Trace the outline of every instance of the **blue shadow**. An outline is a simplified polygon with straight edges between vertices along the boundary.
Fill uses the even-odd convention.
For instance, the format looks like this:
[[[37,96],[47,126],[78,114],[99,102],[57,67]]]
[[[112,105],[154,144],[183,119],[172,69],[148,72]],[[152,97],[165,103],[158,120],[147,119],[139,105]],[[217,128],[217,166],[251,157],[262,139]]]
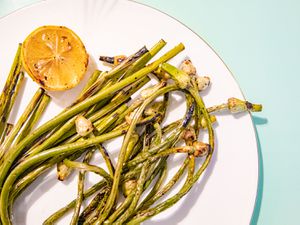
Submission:
[[[268,123],[268,120],[265,118],[258,117],[254,116],[252,116],[257,140],[258,156],[259,172],[257,192],[255,207],[253,212],[251,220],[250,225],[257,225],[260,213],[262,200],[263,198],[264,176],[264,173],[263,158],[261,145],[259,137],[257,130],[257,126],[260,125],[262,125]]]

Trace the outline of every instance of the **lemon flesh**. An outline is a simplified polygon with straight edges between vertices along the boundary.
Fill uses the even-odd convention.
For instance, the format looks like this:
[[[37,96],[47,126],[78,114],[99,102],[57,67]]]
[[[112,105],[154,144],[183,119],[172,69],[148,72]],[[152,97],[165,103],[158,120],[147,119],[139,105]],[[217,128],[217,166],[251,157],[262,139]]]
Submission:
[[[66,27],[62,26],[44,26],[36,29],[26,38],[22,45],[22,49],[21,56],[24,68],[31,78],[46,90],[66,90],[75,87],[81,80],[86,72],[88,63],[88,55],[84,45],[78,36],[73,31]]]

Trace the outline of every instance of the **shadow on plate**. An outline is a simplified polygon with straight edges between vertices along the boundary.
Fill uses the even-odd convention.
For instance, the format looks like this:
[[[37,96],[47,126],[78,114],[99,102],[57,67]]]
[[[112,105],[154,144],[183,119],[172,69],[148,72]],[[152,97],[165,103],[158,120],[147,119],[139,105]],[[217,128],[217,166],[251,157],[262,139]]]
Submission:
[[[257,130],[257,126],[260,125],[267,124],[268,122],[267,118],[263,118],[255,116],[252,116],[255,130],[256,134],[257,142],[258,154],[259,172],[258,185],[257,189],[257,193],[254,211],[253,212],[250,225],[255,225],[257,224],[260,213],[261,205],[263,196],[264,178],[264,174],[263,157],[261,145],[259,136]]]

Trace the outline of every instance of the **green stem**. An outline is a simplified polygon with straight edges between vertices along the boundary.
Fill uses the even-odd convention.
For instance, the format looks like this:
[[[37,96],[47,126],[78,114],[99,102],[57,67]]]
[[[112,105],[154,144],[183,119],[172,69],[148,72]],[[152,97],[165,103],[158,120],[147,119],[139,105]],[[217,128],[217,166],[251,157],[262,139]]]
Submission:
[[[82,90],[78,98],[79,99],[81,99],[86,91],[90,88],[101,75],[102,74],[104,73],[98,70],[95,70],[90,77],[88,81]]]
[[[83,211],[80,215],[78,221],[78,225],[82,225],[93,211],[97,209],[97,207],[102,200],[106,194],[108,190],[108,188],[105,188],[98,193],[96,195],[91,201],[88,205]]]
[[[112,114],[108,115],[100,120],[94,123],[95,128],[96,126],[97,133],[102,134],[100,133],[104,133],[106,129],[110,127],[110,125],[111,125],[118,119],[119,115],[123,112],[128,108],[127,104],[123,104]]]
[[[132,220],[125,224],[131,225],[138,224],[148,219],[170,207],[180,200],[190,189],[191,187],[190,183],[192,183],[195,166],[195,159],[193,156],[189,156],[188,159],[188,173],[187,178],[183,186],[177,194],[163,202],[152,208],[143,211],[138,213]]]
[[[80,137],[77,133],[76,135],[76,130],[74,126],[74,121],[75,123],[76,116],[70,120],[60,129],[64,129],[58,133],[58,134],[53,135],[48,139],[50,140],[46,140],[46,144],[44,141],[43,146],[47,144],[46,148],[45,146],[41,147],[41,146],[38,148],[43,148],[37,151],[39,152],[55,143],[59,143],[63,141],[63,143],[70,143],[75,141],[79,139]],[[121,104],[125,102],[130,97],[126,95],[127,96],[121,96],[108,104],[102,107],[96,112],[88,116],[89,113],[86,113],[87,118],[93,123],[114,110]],[[74,127],[73,129],[71,128]]]
[[[67,159],[65,159],[64,162],[68,167],[73,168],[79,169],[83,171],[86,171],[93,172],[101,176],[106,180],[108,184],[112,183],[112,178],[105,170],[100,167],[92,165],[86,164],[88,163],[84,163],[73,161],[71,161]]]
[[[129,100],[131,95],[137,91],[143,86],[151,80],[147,77],[145,77],[140,80],[135,82],[121,91],[116,94],[107,105],[103,106],[95,113],[89,116],[88,117],[88,112],[87,115],[89,120],[93,122],[100,119],[107,114],[111,112],[115,109],[120,105]],[[66,138],[71,136],[76,133],[75,129],[71,130],[64,135],[63,136],[60,140],[65,140]],[[77,137],[70,138],[70,140],[64,142],[71,142],[78,139],[79,137],[78,135],[74,135]],[[118,118],[122,118],[123,113]],[[96,124],[93,125],[96,126]]]
[[[2,142],[3,144],[3,139],[7,137],[13,128],[14,127],[13,124],[7,123],[3,134],[4,134],[1,139],[0,142],[0,147]]]
[[[121,206],[116,209],[112,214],[103,224],[108,225],[112,224],[112,222],[114,222],[120,215],[124,213],[124,212],[130,205],[135,195],[135,193],[133,190],[126,198],[122,203]]]
[[[229,109],[228,108],[228,107],[227,103],[222,104],[218,105],[217,105],[207,108],[207,110],[209,113],[213,112],[217,112],[225,110]]]
[[[125,223],[125,222],[132,214],[133,213],[144,190],[144,183],[146,182],[147,174],[148,168],[149,170],[150,162],[148,161],[146,161],[143,166],[140,176],[137,182],[136,188],[134,192],[135,192],[135,194],[131,203],[129,207],[121,216],[117,221],[112,224],[118,225],[121,225]]]
[[[154,45],[149,51],[142,56],[128,68],[122,77],[126,78],[127,77],[132,74],[144,67],[150,60],[151,59],[166,45],[166,42],[162,39]]]
[[[131,138],[128,144],[124,161],[127,162],[127,161],[132,154],[135,147],[139,139],[139,135],[137,133],[133,133],[131,136]]]
[[[43,224],[44,225],[52,225],[52,224],[66,213],[75,206],[76,199],[72,201],[68,204],[68,205],[62,208],[58,211],[50,216]],[[92,195],[101,188],[107,185],[105,181],[102,181],[96,184],[85,192],[84,197],[84,199],[89,197]],[[140,172],[141,171],[131,171],[131,173],[129,174],[124,175],[121,180],[122,182],[126,180],[132,179],[137,176]]]
[[[38,128],[17,145],[12,148],[7,155],[6,159],[2,166],[1,170],[0,179],[0,188],[1,188],[9,170],[15,160],[20,154],[26,146],[30,145],[34,140],[46,132],[75,115],[111,95],[117,91],[134,82],[134,81],[146,76],[149,73],[154,70],[162,63],[172,58],[184,49],[184,45],[181,43],[169,51],[162,56],[157,60],[138,71],[132,75],[126,78],[104,90],[102,90],[95,95],[79,103],[58,115]]]
[[[69,175],[71,173],[72,169],[64,164],[62,160],[64,159],[63,157],[60,161],[56,161],[57,163],[56,167],[57,171],[57,176],[58,180],[62,181],[66,180],[66,179]],[[79,158],[82,154],[84,152],[78,152],[78,153],[70,155],[68,158],[70,160],[75,160]],[[90,147],[90,149],[85,149],[85,151],[94,151],[95,149],[94,147]]]
[[[173,145],[176,140],[178,140],[179,135],[182,133],[182,128],[180,127],[173,131],[171,135],[165,139],[162,143],[156,146],[154,146],[147,151],[142,152],[135,157],[135,158],[131,160],[126,163],[125,168],[131,168],[145,161],[150,157],[155,154],[159,151],[163,151],[163,150],[167,149]]]
[[[5,112],[4,116],[0,122],[0,126],[4,126],[6,129],[7,125],[7,121],[9,118],[9,116],[15,103],[16,98],[22,85],[24,78],[24,74],[25,73],[21,72],[17,75],[16,80],[12,81],[16,83],[12,84],[14,87],[11,91],[9,95],[11,97],[8,103],[7,111],[6,109]],[[2,143],[1,139],[0,141],[0,145]],[[2,133],[2,137],[4,138],[4,136]],[[0,132],[1,134],[1,130]]]
[[[105,89],[111,87],[112,81],[108,79],[110,79],[119,78],[117,77],[121,76],[125,69],[133,63],[144,54],[147,52],[147,49],[144,47],[134,54],[130,56],[125,60],[108,72],[106,72],[102,73],[100,77],[92,84],[81,96],[74,104],[81,102],[88,97],[93,95],[100,92]],[[105,88],[102,88],[104,84]],[[106,83],[107,81],[108,85],[104,83]]]
[[[27,187],[34,181],[43,173],[53,166],[56,163],[60,161],[65,157],[63,156],[57,156],[59,157],[55,157],[39,166],[36,168],[32,168],[27,171],[25,171],[25,173],[21,175],[22,177],[16,182],[12,188],[10,200],[10,208],[12,208],[14,200],[19,196],[22,192]],[[73,156],[79,155],[76,157],[80,157],[78,156],[82,155],[83,151],[87,151],[84,149],[82,149],[84,150],[72,155]]]
[[[74,207],[76,203],[76,199],[75,199],[72,201],[66,206],[60,209],[49,217],[43,222],[43,225],[52,225],[59,219]],[[101,181],[94,185],[86,191],[85,192],[83,196],[83,199],[85,199],[91,196],[98,191],[104,188],[106,188],[106,184],[107,185],[105,181]]]
[[[31,132],[33,128],[39,120],[43,114],[50,101],[50,97],[46,94],[44,94],[39,104],[35,109],[32,114],[32,115],[16,139],[16,141],[14,142],[18,143],[22,140]]]
[[[5,154],[10,154],[7,151],[11,146],[13,142],[25,123],[27,121],[34,110],[40,102],[40,100],[44,94],[44,90],[40,88],[39,88],[35,94],[32,98],[30,102],[27,106],[23,113],[14,127],[7,138],[6,138],[4,142],[1,146],[0,150],[1,156],[0,154],[0,159],[2,159],[2,156],[5,161],[6,161],[6,157]]]
[[[140,204],[135,211],[136,212],[145,208],[143,207],[149,200],[149,202],[152,201],[153,198],[158,192],[164,181],[167,175],[167,165],[166,161],[165,161],[161,170],[158,178],[157,181],[149,193],[143,200]],[[154,203],[155,201],[155,200],[153,201]]]
[[[106,225],[112,224],[130,205],[135,195],[135,191],[132,191],[126,198],[122,203],[111,215],[104,223]],[[153,168],[151,167],[147,172],[148,174],[152,174],[151,175],[146,181],[144,185],[143,189],[146,190],[157,175],[159,172],[159,171],[164,169],[164,163],[166,162],[160,162]],[[122,180],[126,181],[127,180],[123,178]],[[135,179],[134,177],[133,179]]]
[[[22,174],[20,179],[17,180],[14,185],[10,194],[9,205],[9,215],[11,215],[13,204],[15,200],[25,189],[26,188],[42,174],[49,169],[56,163],[64,158],[64,156],[59,156],[51,159],[38,166],[37,168],[29,169]],[[82,151],[75,154],[81,154],[82,156]],[[87,150],[83,149],[83,151]]]
[[[184,172],[188,164],[188,157],[183,163],[176,173],[161,190],[156,193],[152,198],[147,201],[142,202],[138,209],[140,210],[138,211],[143,211],[147,209],[159,199],[167,193],[177,182],[180,179]]]
[[[76,204],[75,205],[73,215],[71,220],[70,225],[76,225],[78,222],[80,210],[83,200],[84,189],[85,171],[79,171],[78,180],[78,187]],[[84,158],[83,163],[89,163],[93,155],[94,151],[95,150],[92,150],[87,152]],[[72,162],[71,160],[70,162]]]
[[[108,115],[100,120],[99,124],[95,123],[94,124],[96,131],[94,132],[98,135],[102,134],[108,127],[117,119],[119,114],[127,108],[126,104],[124,104],[115,111],[112,115]],[[113,175],[114,171],[114,168],[108,154],[106,154],[103,148],[100,144],[95,146],[99,150],[103,157],[105,161],[111,175]],[[66,177],[70,174],[71,170],[66,167],[63,162],[62,162],[57,165],[58,175],[59,179],[62,180],[66,179]],[[76,134],[64,142],[64,144],[71,143],[78,141],[82,139],[79,134]],[[111,104],[116,105],[113,101]],[[127,129],[126,127],[122,129]],[[94,117],[93,120],[95,119]]]
[[[99,135],[105,131],[117,118],[120,112],[125,111],[123,110],[127,107],[126,104],[124,104],[114,112],[112,113],[116,116],[112,116],[111,114],[93,123],[94,127],[95,125],[96,134]],[[66,144],[75,142],[82,139],[82,137],[78,134],[77,133],[75,134],[63,142],[63,144]]]
[[[63,135],[71,129],[75,122],[76,117],[74,117],[70,119],[64,124],[58,130],[53,133],[50,134],[52,135],[44,140],[44,141],[33,148],[29,149],[24,155],[21,160],[22,161],[27,158],[39,153],[46,149],[50,147]],[[25,141],[21,141],[18,146],[24,142]],[[32,132],[35,133],[35,131]],[[38,127],[37,130],[39,129]],[[31,134],[32,136],[32,133]],[[26,138],[25,139],[26,141]]]
[[[104,206],[106,203],[107,199],[109,195],[110,189],[108,189],[104,195],[104,196],[98,204],[97,208],[88,216],[83,224],[84,225],[89,225],[94,223],[97,219],[99,215],[103,212]]]
[[[118,161],[116,167],[112,188],[112,190],[107,201],[107,203],[105,207],[104,212],[95,223],[95,225],[99,225],[102,224],[109,214],[116,200],[119,185],[121,176],[122,173],[124,160],[126,155],[126,151],[131,137],[132,132],[135,130],[136,125],[146,106],[152,102],[155,98],[165,93],[176,90],[178,86],[171,85],[160,89],[147,99],[144,102],[137,111],[129,127],[126,135],[125,135],[123,143],[118,157]]]
[[[134,187],[130,192],[128,195],[124,192],[127,190],[124,191],[123,189],[124,195],[126,198],[119,207],[115,210],[114,211],[110,217],[105,221],[104,222],[105,225],[109,225],[113,223],[121,214],[125,214],[123,212],[129,207],[130,207],[132,202],[135,197],[136,193],[136,187]],[[131,155],[132,150],[134,147],[139,138],[139,137],[136,133],[132,133],[132,137],[128,144],[124,161],[127,161],[128,155]],[[143,167],[142,165],[140,176],[141,178]],[[148,171],[148,173],[152,173],[153,172],[150,167],[150,171]],[[147,188],[145,184],[144,186],[144,190]],[[136,180],[134,177],[134,181]]]
[[[146,160],[151,160],[149,161],[154,162],[159,159],[170,155],[172,154],[181,153],[186,153],[191,155],[195,152],[195,148],[192,146],[180,146],[182,147],[177,147],[168,149],[161,151],[158,153],[154,155],[153,155],[149,158]]]
[[[209,142],[211,149],[208,154],[205,160],[199,169],[194,176],[190,175],[192,174],[194,169],[189,168],[188,178],[183,186],[178,193],[164,202],[159,204],[155,207],[151,209],[146,210],[137,214],[135,218],[128,223],[127,224],[131,225],[139,223],[161,212],[170,207],[180,200],[191,188],[195,182],[196,182],[207,167],[211,159],[213,153],[214,145],[214,135],[209,115],[201,98],[199,95],[198,91],[195,86],[190,83],[188,76],[184,73],[176,68],[168,64],[163,64],[162,68],[170,74],[180,86],[182,88],[189,92],[193,97],[203,116],[206,122],[209,136]],[[190,158],[189,162],[194,164],[194,158]]]
[[[43,147],[45,149],[50,147],[56,142],[60,142],[61,139],[64,140],[65,138],[65,134],[68,138],[68,128],[71,129],[74,124],[74,122],[75,118],[70,118],[69,121],[65,123],[66,126],[59,125],[57,126],[45,135],[44,134],[41,138],[40,137],[38,142],[37,142],[27,151],[26,156],[30,155],[34,150],[36,147],[41,145],[42,142],[44,144],[49,143]],[[77,100],[82,97],[85,92],[98,77],[102,75],[101,71],[96,70],[89,79],[86,85],[81,92]],[[60,129],[63,129],[63,134],[59,133],[58,135],[60,138],[56,141],[56,138],[53,137],[56,132],[59,132]],[[108,102],[104,99],[97,104],[97,106],[101,107]],[[85,114],[87,114],[91,113],[91,109]]]
[[[1,193],[0,204],[0,212],[1,218],[3,223],[9,225],[11,224],[10,217],[8,213],[8,206],[10,193],[10,189],[13,185],[19,176],[26,170],[33,166],[58,155],[63,155],[67,156],[75,153],[83,148],[86,148],[105,141],[116,137],[123,134],[124,132],[123,130],[114,131],[97,137],[81,141],[76,143],[68,144],[56,147],[40,153],[29,158],[24,161],[14,168],[10,173],[5,182]],[[100,173],[108,179],[108,177],[111,179],[109,175],[108,176],[102,171],[97,170]],[[97,169],[93,167],[88,169]],[[86,169],[85,165],[82,169]]]
[[[139,211],[144,210],[148,208],[155,202],[168,192],[175,184],[180,178],[185,170],[186,167],[188,163],[188,158],[187,158],[177,172],[167,184],[159,191],[159,189],[162,183],[160,183],[164,180],[164,176],[161,177],[157,182],[151,191],[148,195],[137,208],[135,211],[135,213]],[[165,134],[176,127],[179,126],[178,122],[176,121],[163,128],[163,133]],[[189,112],[189,108],[191,108],[193,104],[193,100],[192,102],[190,98],[187,98],[187,107],[186,116]],[[156,124],[156,131],[157,135],[154,139],[155,141],[158,135],[159,136],[161,132],[159,127]],[[166,160],[166,158],[162,158],[161,160]]]
[[[21,50],[21,44],[19,44],[18,47],[17,51],[15,55],[14,60],[12,65],[8,76],[2,92],[0,96],[0,136],[0,138],[3,134],[5,123],[2,123],[1,121],[7,121],[7,115],[5,111],[7,111],[9,106],[9,103],[12,91],[15,88],[17,77],[19,73],[21,66],[20,56]]]
[[[112,162],[110,158],[109,154],[103,145],[99,144],[98,146],[97,144],[97,147],[101,154],[105,162],[110,175],[113,177],[114,175],[115,170]]]
[[[52,146],[57,143],[62,139],[64,139],[70,135],[71,135],[76,132],[74,128],[74,131],[71,130],[74,125],[76,119],[76,115],[74,117],[68,120],[64,125],[59,128],[54,132],[40,144],[37,145],[30,149],[22,159],[21,161],[28,156],[36,154]],[[99,118],[100,118],[118,106],[117,102],[113,101],[113,102],[105,106],[100,110],[96,113],[92,115],[92,116],[88,118],[93,122]],[[80,138],[77,134],[76,139],[76,140]],[[121,98],[120,98],[119,101],[126,100]],[[68,143],[72,142],[71,140],[70,142],[66,142]]]

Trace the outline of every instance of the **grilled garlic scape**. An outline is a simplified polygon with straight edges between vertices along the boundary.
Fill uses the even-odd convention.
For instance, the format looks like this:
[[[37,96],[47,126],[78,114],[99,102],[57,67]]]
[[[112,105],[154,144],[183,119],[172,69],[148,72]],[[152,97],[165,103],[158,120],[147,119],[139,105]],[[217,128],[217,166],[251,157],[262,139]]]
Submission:
[[[137,186],[137,181],[134,179],[130,179],[132,180],[125,181],[122,186],[123,193],[126,197],[127,196],[134,190],[135,190],[136,184]]]
[[[190,126],[189,128],[188,126],[187,130],[186,128],[182,134],[182,138],[187,144],[188,145],[193,142],[197,139],[196,136],[196,134],[194,128]]]
[[[201,120],[201,128],[206,129],[207,127],[207,123],[204,117],[202,117]],[[216,121],[217,120],[215,115],[210,115],[210,121],[211,123],[215,123]]]
[[[210,145],[202,142],[195,141],[194,143],[193,141],[193,146],[195,149],[194,153],[192,154],[196,157],[201,157],[205,156],[209,153],[211,148],[210,149]]]
[[[161,82],[159,83],[149,87],[142,90],[140,94],[142,99],[146,100],[144,99],[146,99],[161,88],[165,86],[166,84],[166,82]]]
[[[195,67],[190,59],[186,59],[180,64],[179,69],[181,70],[187,74],[191,76],[191,77],[195,82],[197,86],[199,91],[202,91],[206,89],[210,84],[210,78],[207,76],[198,76],[197,73],[196,67]]]
[[[258,104],[254,104],[247,101],[245,101],[235,98],[231,97],[233,98],[229,98],[227,104],[229,109],[231,113],[237,113],[247,111],[247,110],[253,112],[258,112],[262,110],[262,105]]]
[[[83,116],[79,115],[79,117],[78,115],[75,121],[76,129],[76,130],[79,135],[83,137],[88,135],[89,134],[93,131],[93,125],[91,121],[87,119]]]
[[[152,116],[160,112],[160,111],[163,106],[163,102],[161,100],[160,102],[156,102],[152,104],[149,108],[145,109],[144,113],[146,117],[147,116]]]
[[[63,181],[64,181],[67,176],[68,178],[68,176],[71,172],[71,171],[70,167],[66,166],[63,162],[59,162],[57,165],[57,176],[58,180]]]
[[[202,91],[206,89],[210,84],[210,78],[206,76],[197,76],[194,78],[197,85],[199,91]]]
[[[127,56],[123,55],[120,55],[116,56],[112,56],[114,57],[108,56],[101,56],[100,55],[99,60],[113,65],[116,66],[118,65],[126,59],[127,59]]]
[[[137,110],[136,108],[135,110],[131,112],[127,115],[125,116],[125,120],[128,125],[130,125],[132,121],[132,119],[133,119],[135,114]]]
[[[191,75],[195,75],[197,74],[196,67],[195,67],[190,59],[186,59],[180,64],[179,69],[185,72],[186,74]]]
[[[171,78],[170,75],[163,70],[162,69],[160,65],[155,71],[152,72],[161,80],[166,81]]]

